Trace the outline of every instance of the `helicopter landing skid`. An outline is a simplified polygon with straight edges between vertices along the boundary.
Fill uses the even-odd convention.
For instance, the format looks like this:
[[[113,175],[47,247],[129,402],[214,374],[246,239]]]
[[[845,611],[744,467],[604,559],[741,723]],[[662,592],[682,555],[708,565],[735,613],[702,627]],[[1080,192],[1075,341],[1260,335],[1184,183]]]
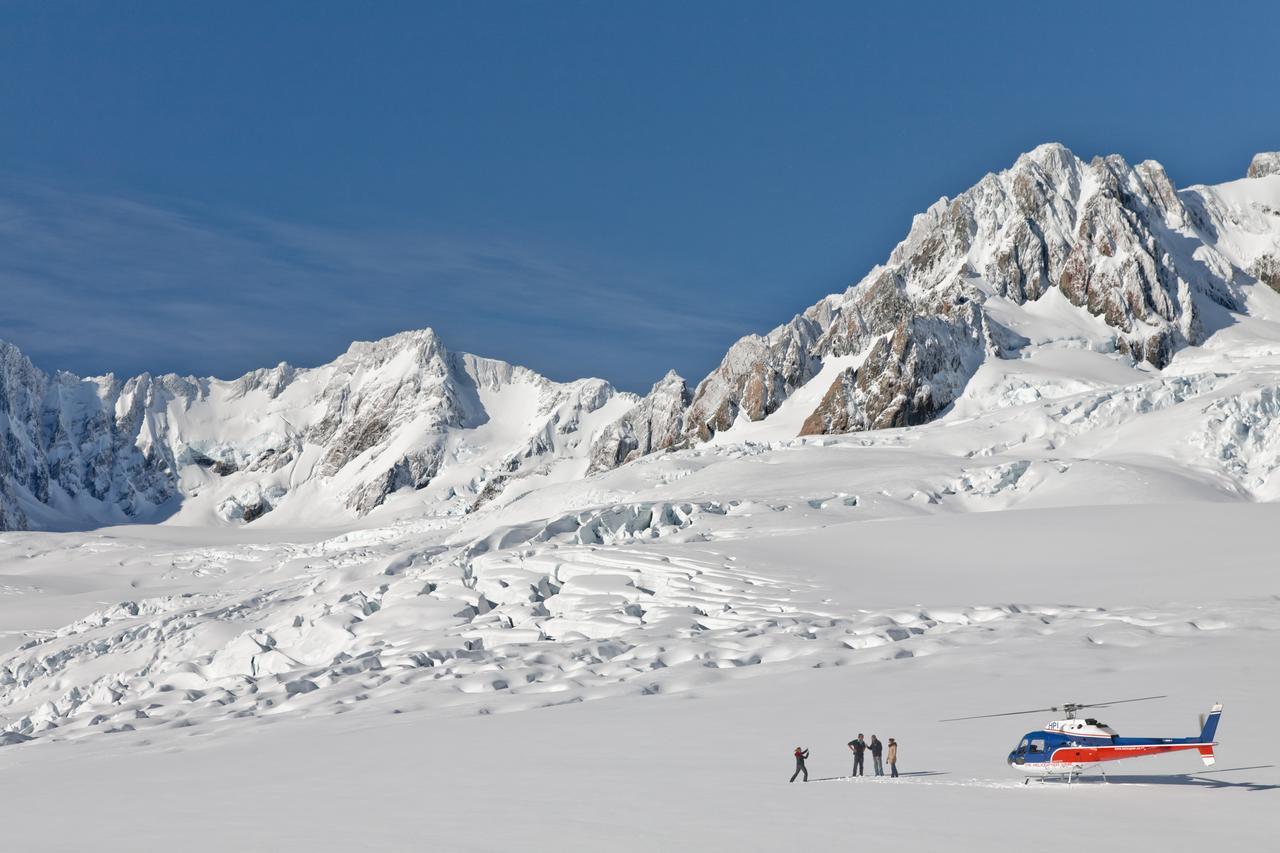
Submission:
[[[1065,780],[1066,784],[1070,785],[1083,776],[1084,772],[1084,768],[1080,767],[1069,771],[1060,773],[1051,773],[1034,779],[1042,784],[1052,780],[1060,781]],[[1105,772],[1101,765],[1096,765],[1104,783],[1110,784]],[[1024,786],[1030,784],[1032,777],[1028,777],[1023,780]]]

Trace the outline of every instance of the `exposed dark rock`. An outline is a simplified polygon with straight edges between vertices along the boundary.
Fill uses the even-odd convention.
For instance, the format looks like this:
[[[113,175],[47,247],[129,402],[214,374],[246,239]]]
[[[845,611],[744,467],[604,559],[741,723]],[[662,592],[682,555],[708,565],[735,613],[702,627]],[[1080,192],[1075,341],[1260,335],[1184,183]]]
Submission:
[[[1280,294],[1280,254],[1266,254],[1257,258],[1247,272]]]
[[[983,358],[986,337],[981,310],[974,301],[959,302],[952,298],[934,316],[919,316],[903,321],[891,335],[878,339],[872,346],[861,368],[842,371],[828,390],[819,406],[804,422],[800,435],[825,434],[909,426],[929,422],[957,398]]]
[[[383,503],[388,495],[402,488],[420,489],[428,485],[439,469],[443,454],[439,446],[403,456],[384,472],[354,491],[347,497],[346,506],[362,516]]]
[[[741,412],[750,420],[760,420],[777,409],[790,393],[813,377],[820,367],[820,360],[812,353],[821,328],[818,323],[808,317],[797,317],[791,323],[776,329],[766,337],[750,336],[740,340],[732,346],[722,362],[695,390],[685,421],[685,433],[695,440],[703,440],[731,426]]]
[[[270,511],[271,507],[265,500],[260,500],[244,507],[242,516],[244,523],[249,523],[260,517]]]

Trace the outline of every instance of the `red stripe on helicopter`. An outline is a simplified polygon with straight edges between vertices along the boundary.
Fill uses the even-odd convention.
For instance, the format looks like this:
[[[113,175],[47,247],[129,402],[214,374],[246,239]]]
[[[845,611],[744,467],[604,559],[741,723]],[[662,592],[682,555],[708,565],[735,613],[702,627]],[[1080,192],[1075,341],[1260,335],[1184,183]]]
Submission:
[[[1058,748],[1051,754],[1050,763],[1075,764],[1091,763],[1137,757],[1191,749],[1199,749],[1203,755],[1206,748],[1211,748],[1212,744],[1143,744],[1139,745],[1105,746],[1095,747],[1083,746]]]

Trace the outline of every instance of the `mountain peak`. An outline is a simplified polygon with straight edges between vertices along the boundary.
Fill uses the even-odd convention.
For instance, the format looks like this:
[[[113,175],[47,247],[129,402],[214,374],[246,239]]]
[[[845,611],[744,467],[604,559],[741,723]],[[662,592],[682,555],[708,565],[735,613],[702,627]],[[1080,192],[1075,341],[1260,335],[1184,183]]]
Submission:
[[[617,393],[603,379],[556,384],[523,367],[447,351],[436,332],[429,327],[353,344],[333,362],[301,370],[285,364],[249,372],[236,381],[201,380],[170,375],[82,378],[66,373],[46,377],[17,347],[0,341],[0,511],[0,530],[65,523],[70,525],[155,520],[176,512],[222,524],[250,523],[289,501],[296,518],[317,513],[337,518],[365,515],[401,489],[425,489],[446,468],[453,480],[429,498],[452,513],[471,502],[490,502],[517,476],[542,476],[557,464],[568,470],[586,464],[587,438],[603,423],[621,414],[628,400],[606,409]],[[505,428],[482,443],[458,436],[498,418]]]
[[[677,385],[685,385],[685,379],[675,369],[670,369],[661,379],[652,386],[650,393],[654,393],[665,386]]]
[[[1232,254],[1201,226],[1212,219],[1214,234],[1224,234],[1243,213],[1219,214],[1205,208],[1194,192],[1184,198],[1155,159],[1131,164],[1119,154],[1095,157],[1087,164],[1059,142],[1047,142],[1021,155],[1009,168],[989,174],[952,198],[944,197],[914,218],[907,236],[855,286],[819,301],[799,316],[764,335],[747,335],[732,345],[718,367],[698,383],[678,434],[650,428],[657,408],[669,424],[673,395],[661,393],[666,381],[601,437],[593,461],[597,469],[671,446],[704,440],[740,422],[766,420],[832,359],[859,359],[836,375],[801,432],[839,432],[921,424],[936,417],[959,397],[976,368],[988,358],[1005,358],[1026,344],[983,307],[991,299],[1001,300],[1006,315],[1055,291],[1075,310],[1111,331],[1094,345],[1160,370],[1180,348],[1203,343],[1224,311],[1247,311],[1240,283],[1250,277],[1271,284],[1280,266],[1270,254],[1256,259]],[[1250,175],[1280,173],[1280,154],[1256,156]],[[1267,232],[1270,220],[1250,225]]]
[[[1078,167],[1080,160],[1067,146],[1058,142],[1048,142],[1039,145],[1018,157],[1014,167],[1025,162],[1031,162],[1051,172],[1062,172],[1073,167]]]
[[[1280,175],[1280,152],[1260,152],[1254,156],[1247,171],[1247,178],[1259,178],[1274,175]]]
[[[340,360],[355,360],[361,363],[370,363],[374,366],[381,366],[391,361],[404,353],[412,353],[414,362],[420,365],[424,365],[447,358],[448,353],[441,340],[434,330],[429,327],[421,329],[404,331],[373,341],[356,341],[351,344]]]

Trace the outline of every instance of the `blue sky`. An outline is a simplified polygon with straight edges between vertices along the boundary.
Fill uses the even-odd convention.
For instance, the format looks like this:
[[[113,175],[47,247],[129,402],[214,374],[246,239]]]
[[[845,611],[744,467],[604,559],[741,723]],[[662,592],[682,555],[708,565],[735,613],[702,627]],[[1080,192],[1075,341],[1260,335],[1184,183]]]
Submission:
[[[228,377],[283,360],[304,366],[329,360],[351,341],[432,325],[451,348],[512,360],[561,379],[594,374],[641,391],[672,367],[696,382],[741,334],[764,331],[858,279],[905,234],[912,214],[1044,141],[1061,140],[1083,157],[1116,151],[1133,160],[1157,158],[1180,185],[1240,178],[1254,151],[1280,149],[1280,12],[1273,3],[867,4],[841,3],[329,3],[0,2],[0,332],[47,370],[196,373]]]

